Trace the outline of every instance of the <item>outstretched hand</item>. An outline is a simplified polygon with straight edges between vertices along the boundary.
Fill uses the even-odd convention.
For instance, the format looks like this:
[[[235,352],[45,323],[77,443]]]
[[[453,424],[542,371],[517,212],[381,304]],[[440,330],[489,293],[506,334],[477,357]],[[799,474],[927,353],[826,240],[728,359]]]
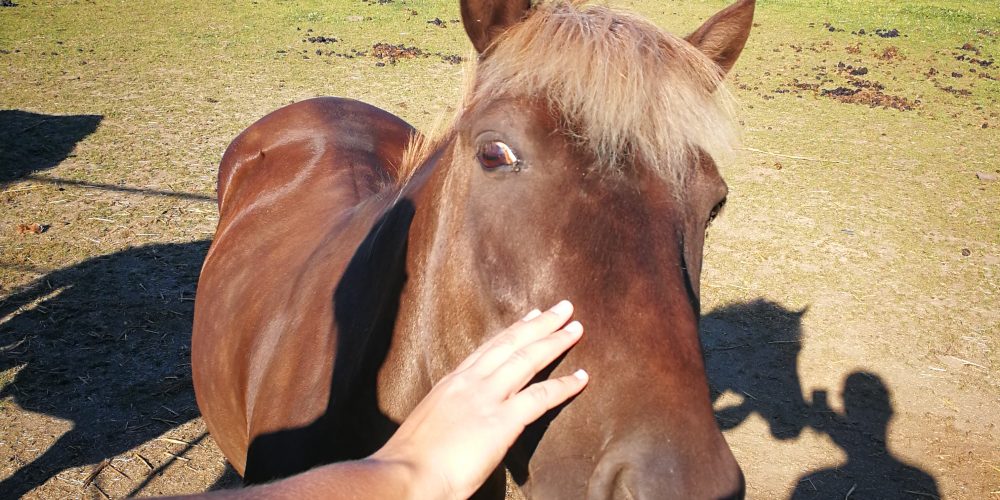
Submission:
[[[439,381],[406,419],[384,447],[366,459],[325,465],[279,481],[250,488],[206,493],[197,497],[215,500],[255,498],[372,498],[464,499],[472,495],[499,464],[507,451],[528,424],[581,391],[588,382],[587,373],[580,369],[572,375],[541,381],[524,388],[537,373],[574,345],[584,330],[578,321],[570,321],[574,308],[567,300],[544,312],[535,310],[485,343],[448,375]]]
[[[404,465],[413,475],[413,490],[420,498],[463,499],[472,495],[499,463],[526,426],[548,411],[581,391],[589,380],[585,371],[579,370],[573,374],[525,386],[536,374],[575,344],[581,337],[584,328],[576,320],[568,323],[574,308],[568,301],[562,301],[544,313],[535,310],[513,325],[502,331],[474,352],[451,373],[440,380],[406,419],[387,444],[369,459]]]

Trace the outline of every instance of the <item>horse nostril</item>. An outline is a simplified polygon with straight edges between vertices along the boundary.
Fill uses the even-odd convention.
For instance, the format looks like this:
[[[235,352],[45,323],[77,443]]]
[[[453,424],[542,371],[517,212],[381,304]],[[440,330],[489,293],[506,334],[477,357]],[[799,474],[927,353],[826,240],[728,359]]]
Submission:
[[[656,459],[637,457],[623,461],[599,464],[588,485],[587,500],[645,500],[665,498],[698,498],[724,500],[742,500],[745,495],[745,480],[742,472],[738,466],[731,469],[678,468],[676,463],[664,459],[664,455],[657,455]]]
[[[725,500],[743,500],[745,496],[745,477],[741,469],[738,469],[738,482],[737,489],[731,494],[722,498]]]
[[[659,434],[641,429],[623,437],[620,435],[608,444],[594,466],[586,487],[588,500],[650,500],[663,498],[694,499],[743,499],[745,492],[745,481],[740,467],[719,433],[719,440],[704,439],[693,453],[683,447],[674,447],[665,445],[674,441],[676,436]]]
[[[622,462],[602,460],[598,464],[588,483],[587,492],[587,500],[594,500],[627,499],[632,500],[638,498],[627,484],[627,464]]]
[[[613,475],[610,498],[617,500],[635,500],[640,497],[634,493],[629,487],[626,477],[627,465],[623,465],[617,469]]]

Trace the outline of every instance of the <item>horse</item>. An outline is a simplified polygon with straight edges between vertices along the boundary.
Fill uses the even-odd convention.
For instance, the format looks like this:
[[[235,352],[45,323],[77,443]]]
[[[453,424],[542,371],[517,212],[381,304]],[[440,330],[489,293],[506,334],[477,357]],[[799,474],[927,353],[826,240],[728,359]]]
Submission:
[[[479,57],[462,101],[450,123],[435,134],[423,135],[395,115],[356,100],[327,97],[295,103],[274,111],[244,130],[225,151],[218,171],[218,224],[197,288],[191,356],[196,399],[211,436],[248,485],[288,476],[321,464],[364,457],[378,449],[432,386],[487,338],[534,307],[570,298],[588,332],[578,344],[539,376],[560,376],[584,366],[592,378],[585,392],[528,427],[477,496],[492,498],[519,494],[531,498],[730,498],[744,495],[744,477],[714,418],[698,332],[702,257],[706,228],[725,203],[727,188],[715,161],[737,144],[731,102],[722,81],[743,50],[752,25],[754,0],[741,0],[713,16],[688,37],[675,37],[635,14],[576,1],[461,0],[462,24]]]

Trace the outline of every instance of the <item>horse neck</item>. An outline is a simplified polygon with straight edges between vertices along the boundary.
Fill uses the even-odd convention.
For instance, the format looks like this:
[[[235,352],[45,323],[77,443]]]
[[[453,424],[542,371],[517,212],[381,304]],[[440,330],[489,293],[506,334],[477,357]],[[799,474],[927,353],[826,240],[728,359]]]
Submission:
[[[405,282],[401,288],[391,347],[379,375],[379,406],[393,418],[402,418],[421,400],[436,380],[448,372],[470,351],[479,335],[468,333],[484,331],[482,325],[471,324],[463,313],[477,303],[473,291],[465,290],[460,264],[456,266],[456,248],[462,245],[462,235],[458,233],[457,217],[462,213],[461,189],[456,186],[454,176],[450,175],[451,149],[446,143],[421,166],[400,190],[395,206],[405,205],[413,210],[405,247]]]

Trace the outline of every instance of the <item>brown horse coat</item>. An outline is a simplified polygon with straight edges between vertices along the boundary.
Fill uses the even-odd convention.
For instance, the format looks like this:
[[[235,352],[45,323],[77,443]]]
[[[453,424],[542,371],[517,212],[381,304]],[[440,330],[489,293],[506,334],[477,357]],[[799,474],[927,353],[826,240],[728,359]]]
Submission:
[[[697,333],[701,254],[705,227],[724,202],[726,188],[702,139],[722,126],[711,108],[719,77],[734,65],[750,30],[754,1],[744,0],[713,17],[684,42],[635,17],[604,8],[550,1],[530,9],[526,2],[462,1],[463,20],[474,46],[482,53],[477,79],[460,116],[443,136],[430,139],[418,162],[403,160],[415,131],[399,118],[361,102],[332,98],[312,99],[277,110],[243,132],[226,151],[219,172],[220,223],[201,274],[196,302],[192,362],[197,400],[211,433],[233,466],[251,483],[287,476],[322,463],[366,456],[378,448],[427,391],[481,341],[528,310],[567,297],[575,303],[588,334],[551,372],[562,375],[582,366],[592,374],[591,385],[576,401],[531,425],[504,463],[528,495],[542,498],[713,497],[742,494],[742,476],[714,421]],[[611,69],[595,77],[591,71],[545,70],[538,34],[564,39],[561,51],[604,54]],[[536,78],[518,80],[504,71],[523,72],[510,54],[541,53]],[[601,100],[600,91],[627,101],[642,114]],[[481,493],[504,491],[494,480]],[[638,71],[643,81],[629,82],[628,71]],[[498,162],[495,151],[516,155]]]

